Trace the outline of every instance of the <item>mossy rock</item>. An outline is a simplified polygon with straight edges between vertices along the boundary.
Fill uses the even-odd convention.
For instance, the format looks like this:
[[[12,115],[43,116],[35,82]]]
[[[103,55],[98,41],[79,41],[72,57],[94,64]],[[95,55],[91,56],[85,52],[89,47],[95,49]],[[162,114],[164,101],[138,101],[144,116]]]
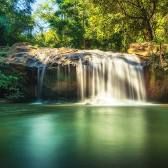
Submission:
[[[152,54],[156,54],[156,55],[160,54],[160,44],[158,44],[150,42],[146,42],[144,43],[134,43],[130,44],[130,46],[128,50],[129,55],[130,54],[134,54],[139,55],[144,57],[148,57],[152,55]],[[161,44],[161,52],[164,53],[168,53],[168,44]]]

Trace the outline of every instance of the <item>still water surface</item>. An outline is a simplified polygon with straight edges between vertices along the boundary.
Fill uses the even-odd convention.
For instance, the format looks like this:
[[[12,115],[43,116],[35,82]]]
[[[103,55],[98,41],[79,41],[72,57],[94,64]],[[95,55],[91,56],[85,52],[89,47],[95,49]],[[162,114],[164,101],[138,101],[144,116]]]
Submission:
[[[68,105],[64,106],[52,105],[40,105],[18,104],[0,104],[0,167],[3,168],[59,168],[149,168],[164,168],[168,167],[168,106],[136,107],[106,107],[76,106]]]

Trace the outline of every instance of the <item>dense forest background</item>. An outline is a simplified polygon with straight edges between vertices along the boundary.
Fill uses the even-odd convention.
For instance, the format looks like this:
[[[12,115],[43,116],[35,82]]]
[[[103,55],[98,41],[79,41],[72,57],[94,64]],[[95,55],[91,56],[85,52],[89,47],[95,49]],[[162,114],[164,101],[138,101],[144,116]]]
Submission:
[[[130,43],[135,42],[153,41],[159,43],[168,43],[168,0],[49,0],[39,6],[36,11],[32,12],[32,5],[39,0],[0,0],[0,45],[12,45],[13,43],[25,41],[41,46],[50,47],[61,47],[84,48],[97,48],[105,50],[126,51]]]

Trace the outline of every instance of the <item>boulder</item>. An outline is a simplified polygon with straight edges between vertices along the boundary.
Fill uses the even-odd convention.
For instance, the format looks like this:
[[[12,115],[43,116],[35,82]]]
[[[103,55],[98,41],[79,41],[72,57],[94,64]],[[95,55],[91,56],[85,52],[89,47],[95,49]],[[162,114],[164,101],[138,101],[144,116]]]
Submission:
[[[131,54],[135,54],[140,56],[141,57],[145,58],[151,56],[153,54],[159,55],[160,53],[160,46],[163,53],[164,52],[168,51],[168,44],[162,44],[161,46],[157,44],[149,42],[144,42],[146,43],[134,43],[130,44],[130,46],[128,50],[128,53]]]
[[[32,46],[27,43],[19,43],[15,44],[9,49],[8,56],[1,60],[7,64],[19,65],[27,67],[37,67],[41,64],[49,64],[53,65],[54,63],[61,64],[69,64],[70,60],[70,59],[67,58],[75,57],[77,55],[79,60],[79,54],[80,54],[78,50],[65,48],[39,48]],[[67,57],[68,54],[71,57]],[[72,61],[71,61],[72,63],[74,62]],[[71,60],[73,60],[72,58]]]

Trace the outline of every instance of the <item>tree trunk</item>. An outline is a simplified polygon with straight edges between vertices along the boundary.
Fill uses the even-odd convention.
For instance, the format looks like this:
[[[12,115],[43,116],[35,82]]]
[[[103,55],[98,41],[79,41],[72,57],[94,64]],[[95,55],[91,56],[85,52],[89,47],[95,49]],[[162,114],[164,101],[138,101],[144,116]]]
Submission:
[[[160,54],[159,52],[160,63],[161,67],[163,64],[163,60],[162,53],[163,55],[162,50],[162,44],[160,42]]]
[[[154,37],[153,33],[153,29],[149,20],[147,18],[145,21],[144,35],[145,40],[148,41],[153,41]]]

